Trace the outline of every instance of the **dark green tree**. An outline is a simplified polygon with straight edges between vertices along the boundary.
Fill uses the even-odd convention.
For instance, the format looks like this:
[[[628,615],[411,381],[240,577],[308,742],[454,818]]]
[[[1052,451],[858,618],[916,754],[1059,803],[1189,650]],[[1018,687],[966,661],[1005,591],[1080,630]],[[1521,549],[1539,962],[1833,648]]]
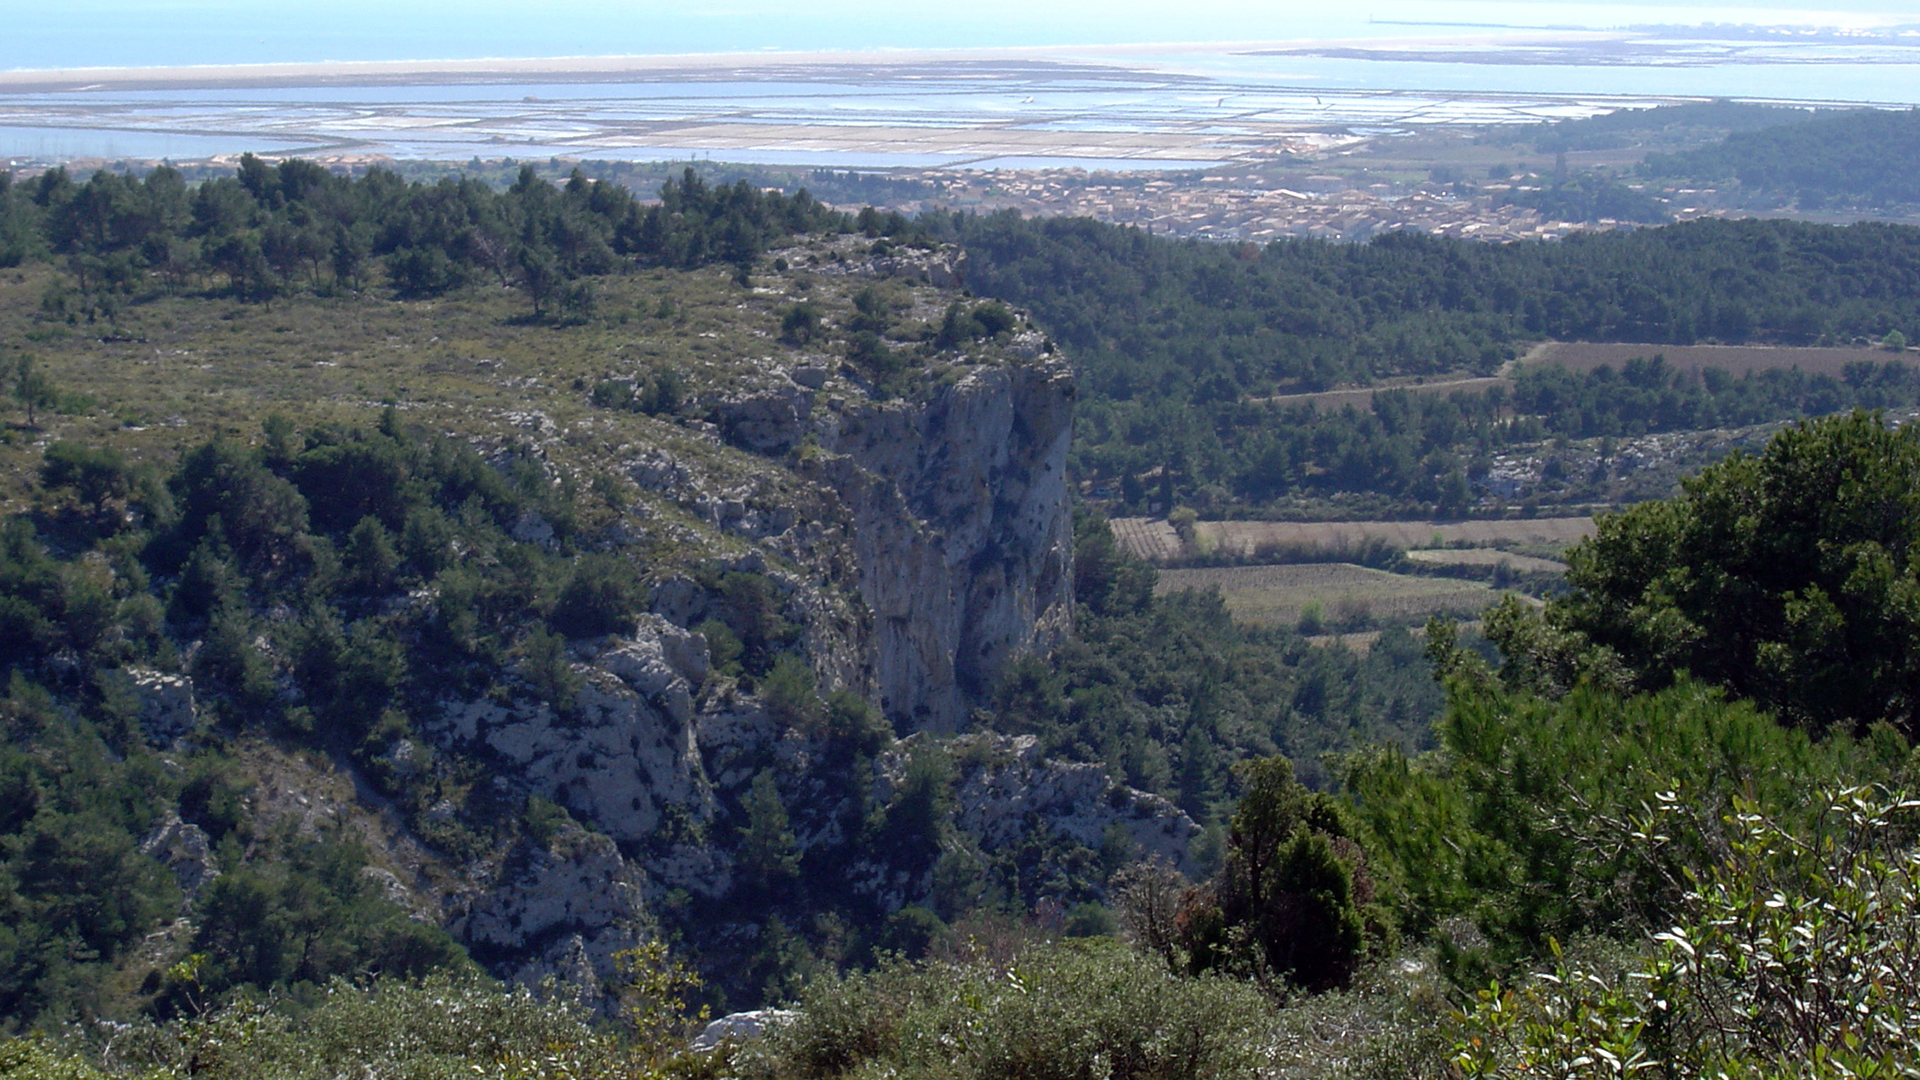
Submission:
[[[799,880],[799,858],[796,842],[771,769],[758,772],[741,804],[747,820],[740,830],[739,886],[753,897],[756,904],[777,903],[780,891],[791,887]]]
[[[1885,719],[1911,735],[1920,730],[1920,501],[1920,429],[1890,427],[1877,415],[1859,412],[1804,423],[1782,432],[1757,456],[1737,455],[1684,482],[1682,494],[1600,519],[1597,534],[1569,554],[1571,595],[1548,608],[1545,627],[1563,632],[1556,655],[1587,648],[1607,651],[1644,687],[1661,687],[1685,670],[1806,726],[1860,729]],[[1527,620],[1513,619],[1499,639],[1521,658],[1543,637]]]
[[[59,399],[59,394],[51,379],[39,367],[36,361],[30,356],[21,356],[14,364],[11,378],[13,394],[24,410],[27,428],[36,428],[39,413],[56,405]]]
[[[1243,763],[1237,770],[1245,791],[1231,821],[1226,866],[1188,914],[1190,963],[1195,970],[1224,969],[1276,976],[1313,991],[1345,986],[1369,949],[1389,940],[1385,912],[1374,903],[1372,879],[1343,804],[1329,795],[1309,791],[1296,780],[1287,758],[1275,756]]]

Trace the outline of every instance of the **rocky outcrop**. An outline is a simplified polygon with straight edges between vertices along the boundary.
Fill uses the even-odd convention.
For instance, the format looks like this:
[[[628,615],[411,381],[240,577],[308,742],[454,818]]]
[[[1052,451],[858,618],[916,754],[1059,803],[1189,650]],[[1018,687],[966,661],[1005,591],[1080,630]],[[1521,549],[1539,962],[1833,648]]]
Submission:
[[[127,668],[125,672],[138,702],[140,724],[144,735],[151,745],[168,747],[175,740],[191,732],[199,719],[192,679],[188,676],[170,674],[147,668]]]
[[[479,957],[509,957],[509,979],[534,987],[549,975],[591,1004],[598,1004],[599,988],[617,976],[616,954],[641,944],[650,929],[641,874],[623,858],[614,841],[568,822],[544,841],[528,838],[510,855],[499,879],[450,929]]]
[[[991,688],[1011,656],[1047,649],[1069,631],[1071,616],[1071,522],[1065,474],[1075,388],[1066,362],[1036,355],[1018,364],[973,368],[924,403],[869,403],[840,412],[821,444],[836,455],[817,469],[850,508],[860,594],[872,614],[880,703],[895,723],[913,730],[957,731]]]
[[[774,362],[699,399],[700,428],[679,424],[662,440],[620,450],[626,475],[688,516],[633,521],[634,530],[703,548],[702,563],[660,574],[634,632],[569,645],[580,692],[557,707],[509,681],[482,699],[447,702],[424,734],[442,747],[475,754],[495,764],[515,792],[552,798],[597,837],[522,845],[459,923],[463,940],[502,977],[604,982],[614,951],[629,946],[648,900],[679,917],[708,900],[738,909],[742,797],[758,775],[775,774],[798,851],[841,860],[848,891],[883,912],[926,900],[932,877],[924,859],[860,851],[861,830],[894,799],[913,747],[851,751],[821,722],[777,721],[749,678],[713,677],[705,637],[689,629],[730,611],[708,574],[754,574],[797,638],[822,692],[848,688],[880,704],[894,728],[943,735],[962,730],[1014,656],[1048,649],[1071,629],[1071,534],[1065,472],[1075,388],[1070,367],[1029,330],[997,345],[990,363],[943,356],[932,385],[913,397],[884,401],[863,390],[836,359],[802,356],[789,369]],[[1196,827],[1173,806],[1111,783],[1098,766],[1043,761],[1033,743],[994,742],[992,768],[964,770],[952,832],[982,852],[1020,843],[1037,824],[1069,842],[1100,850],[1121,830],[1140,853],[1182,862]],[[722,951],[750,950],[761,929],[736,919],[701,928]]]
[[[798,1010],[776,1009],[761,1009],[728,1014],[710,1021],[688,1047],[692,1050],[701,1053],[711,1052],[725,1043],[740,1043],[760,1038],[774,1028],[793,1022],[800,1016]]]
[[[966,282],[968,258],[965,250],[954,245],[942,245],[931,250],[898,246],[880,255],[868,255],[814,266],[810,270],[821,274],[905,280],[946,290],[959,290]]]
[[[207,833],[197,825],[183,821],[174,811],[168,811],[141,842],[139,851],[164,865],[173,873],[183,896],[183,903],[188,912],[207,885],[220,875],[219,863]]]
[[[916,755],[927,752],[950,755],[957,780],[943,850],[993,855],[1030,844],[1037,830],[1058,841],[1106,854],[1116,842],[1126,845],[1121,857],[1127,861],[1162,861],[1189,875],[1198,875],[1190,851],[1202,828],[1169,800],[1116,783],[1100,765],[1045,758],[1035,738],[973,733],[928,747],[929,734],[919,734],[899,742],[876,759],[871,803],[891,806],[908,783]],[[907,904],[924,903],[935,882],[931,865],[913,869],[873,852],[850,858],[843,872],[853,891],[868,897],[879,910],[894,911]],[[806,851],[811,840],[796,826],[800,848]]]
[[[904,279],[944,289],[959,289],[965,282],[967,258],[965,251],[952,246],[944,246],[932,251],[922,251],[911,249],[896,249],[887,255],[871,257],[864,265],[856,264],[855,273],[864,273],[875,277]]]
[[[708,672],[705,640],[654,615],[642,619],[631,637],[608,637],[595,644],[576,669],[586,683],[565,713],[530,697],[445,703],[431,731],[436,738],[470,750],[483,748],[539,793],[562,804],[616,840],[639,841],[652,835],[670,805],[700,820],[713,816],[712,798],[695,738],[694,693]]]
[[[1015,737],[976,735],[968,738],[984,751],[985,763],[965,773],[956,791],[955,826],[988,851],[1016,843],[1039,821],[1056,834],[1098,851],[1117,829],[1131,847],[1130,857],[1139,860],[1160,859],[1190,875],[1196,875],[1188,853],[1201,828],[1167,799],[1116,783],[1100,765],[1045,759],[1032,735]]]
[[[628,475],[719,529],[803,565],[819,562],[826,546],[850,546],[854,584],[866,610],[866,631],[839,634],[869,652],[867,663],[813,660],[831,686],[871,681],[886,714],[902,729],[949,732],[961,729],[1014,655],[1048,648],[1071,628],[1071,521],[1065,473],[1075,391],[1071,367],[1031,329],[996,344],[993,362],[962,361],[945,368],[932,387],[916,397],[881,401],[807,358],[787,367],[769,357],[750,379],[700,401],[728,443],[763,454],[784,455],[798,476],[828,490],[798,491],[776,470],[718,483],[696,448],[646,447],[628,462]]]

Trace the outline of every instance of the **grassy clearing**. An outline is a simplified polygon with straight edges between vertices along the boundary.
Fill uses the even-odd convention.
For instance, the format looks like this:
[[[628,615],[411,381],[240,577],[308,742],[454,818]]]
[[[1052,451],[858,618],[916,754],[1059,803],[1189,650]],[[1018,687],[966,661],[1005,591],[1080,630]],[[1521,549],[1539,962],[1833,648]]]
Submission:
[[[1348,405],[1371,412],[1373,395],[1381,390],[1398,389],[1417,394],[1481,393],[1496,386],[1512,388],[1512,379],[1490,376],[1486,377],[1414,381],[1402,380],[1388,380],[1372,387],[1273,396],[1261,400],[1280,406],[1309,405],[1322,412],[1336,411]]]
[[[110,320],[70,322],[48,317],[40,302],[65,276],[46,264],[0,271],[0,360],[24,354],[63,392],[92,402],[68,416],[43,412],[31,430],[11,401],[0,404],[0,513],[25,509],[31,475],[46,444],[62,438],[117,448],[134,460],[169,466],[183,450],[216,435],[257,442],[265,416],[279,411],[302,428],[327,423],[373,424],[391,406],[408,421],[492,449],[513,445],[531,448],[583,486],[639,448],[657,447],[698,467],[715,485],[756,478],[784,482],[782,463],[723,447],[701,420],[705,402],[765,384],[792,389],[784,374],[795,366],[826,370],[825,393],[857,399],[867,391],[841,377],[844,350],[834,329],[850,320],[853,294],[870,284],[887,302],[899,333],[911,335],[939,318],[952,294],[902,281],[874,281],[832,258],[848,241],[835,237],[784,249],[796,268],[783,273],[761,271],[743,288],[728,268],[642,271],[592,280],[596,300],[592,317],[561,323],[531,320],[521,291],[480,285],[430,300],[394,301],[379,290],[351,296],[294,296],[265,305],[206,295],[154,295],[126,301]],[[641,380],[671,371],[682,380],[681,422],[591,404],[592,388],[604,379]],[[801,300],[813,305],[830,334],[800,345],[782,340],[782,319]],[[651,498],[618,479],[628,503]]]
[[[1316,605],[1332,625],[1354,629],[1376,624],[1415,626],[1435,615],[1462,617],[1475,615],[1497,599],[1496,591],[1477,582],[1396,574],[1343,563],[1323,563],[1161,570],[1156,593],[1217,589],[1235,620],[1252,625],[1295,625],[1311,605]]]
[[[1531,350],[1524,362],[1531,367],[1554,363],[1575,371],[1587,372],[1605,364],[1617,368],[1630,359],[1662,355],[1672,368],[1695,371],[1709,367],[1721,368],[1737,376],[1758,370],[1798,368],[1810,373],[1840,376],[1848,363],[1867,361],[1880,365],[1901,355],[1873,347],[1831,347],[1680,345],[1614,343],[1547,342]]]
[[[593,380],[637,367],[675,366],[697,387],[733,376],[744,359],[769,354],[778,324],[773,300],[734,287],[725,272],[646,273],[600,281],[600,316],[584,324],[560,326],[524,320],[524,298],[503,289],[477,289],[434,300],[399,302],[367,296],[344,298],[300,297],[263,305],[197,297],[160,297],[127,305],[111,326],[42,321],[37,306],[54,274],[43,266],[0,275],[0,339],[33,357],[59,388],[89,395],[96,405],[84,416],[44,418],[45,432],[13,431],[15,445],[58,437],[111,443],[141,458],[163,458],[216,434],[256,439],[264,415],[281,411],[300,424],[372,421],[389,404],[428,426],[469,438],[621,442],[669,425],[590,407],[586,391]]]

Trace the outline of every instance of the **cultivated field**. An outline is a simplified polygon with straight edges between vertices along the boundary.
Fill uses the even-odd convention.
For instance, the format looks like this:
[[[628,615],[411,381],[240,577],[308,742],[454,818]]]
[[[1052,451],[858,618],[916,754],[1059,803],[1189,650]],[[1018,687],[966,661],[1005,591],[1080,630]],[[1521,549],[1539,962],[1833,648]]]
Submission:
[[[1235,620],[1253,625],[1295,625],[1308,605],[1317,603],[1330,625],[1378,624],[1421,625],[1432,615],[1472,617],[1494,602],[1499,594],[1481,583],[1389,573],[1344,563],[1309,564],[1162,570],[1156,588],[1157,593],[1217,589]]]
[[[1306,522],[1202,521],[1195,524],[1195,540],[1201,551],[1251,555],[1264,549],[1298,555],[1351,553],[1366,545],[1382,543],[1407,550],[1464,545],[1488,549],[1501,547],[1566,548],[1594,532],[1591,517],[1566,517],[1453,522],[1417,521],[1375,522]],[[1152,562],[1165,563],[1185,553],[1173,527],[1161,518],[1112,518],[1109,524],[1118,543],[1132,554]],[[1445,554],[1466,556],[1453,562],[1470,562],[1481,557],[1462,550]],[[1504,556],[1495,552],[1490,561],[1495,564]],[[1515,569],[1530,569],[1516,560]],[[1450,561],[1435,555],[1429,561]]]
[[[1263,400],[1282,406],[1310,404],[1318,411],[1336,411],[1348,405],[1364,410],[1371,410],[1373,395],[1384,390],[1397,389],[1419,394],[1481,393],[1495,386],[1511,386],[1511,379],[1491,375],[1487,377],[1417,382],[1388,381],[1373,387],[1273,396]]]
[[[1410,561],[1429,565],[1491,567],[1505,563],[1515,571],[1554,573],[1564,573],[1568,566],[1561,561],[1517,554],[1486,548],[1444,549],[1410,550],[1405,553]]]
[[[1350,552],[1367,543],[1384,543],[1405,549],[1459,545],[1490,547],[1501,545],[1570,545],[1593,533],[1591,517],[1566,517],[1453,522],[1415,521],[1381,522],[1285,522],[1229,521],[1198,522],[1195,527],[1196,543],[1204,550],[1251,554],[1262,548],[1298,551]],[[1124,544],[1130,542],[1116,520],[1116,534]],[[1144,558],[1154,558],[1144,550],[1133,549]]]
[[[1110,528],[1117,542],[1125,549],[1138,557],[1151,562],[1166,562],[1181,554],[1181,542],[1177,533],[1166,520],[1158,518],[1115,518],[1110,520]]]
[[[1339,645],[1357,653],[1365,654],[1369,652],[1382,635],[1381,630],[1309,635],[1304,638],[1311,645],[1323,647]],[[1484,626],[1479,619],[1455,622],[1455,629],[1462,635],[1479,634]],[[1415,639],[1425,639],[1425,625],[1408,628]]]
[[[1619,343],[1548,342],[1534,348],[1523,362],[1529,366],[1559,364],[1575,371],[1587,371],[1607,364],[1617,369],[1629,359],[1662,355],[1671,367],[1693,371],[1713,366],[1737,375],[1756,370],[1797,368],[1810,373],[1840,375],[1847,364],[1865,360],[1878,364],[1901,358],[1901,354],[1870,347],[1831,348],[1778,346],[1670,345]]]
[[[1498,376],[1420,381],[1384,380],[1378,386],[1276,396],[1262,399],[1283,406],[1307,404],[1319,411],[1335,411],[1349,405],[1370,412],[1374,393],[1397,388],[1418,394],[1480,393],[1497,386],[1512,389],[1511,370],[1522,365],[1532,367],[1557,364],[1582,373],[1606,364],[1617,369],[1630,359],[1662,355],[1671,367],[1684,370],[1719,368],[1737,376],[1754,370],[1799,368],[1805,372],[1838,376],[1850,362],[1866,361],[1878,364],[1901,358],[1900,354],[1869,346],[1843,347],[1751,346],[1560,342],[1547,342],[1534,345],[1523,358],[1509,363]]]

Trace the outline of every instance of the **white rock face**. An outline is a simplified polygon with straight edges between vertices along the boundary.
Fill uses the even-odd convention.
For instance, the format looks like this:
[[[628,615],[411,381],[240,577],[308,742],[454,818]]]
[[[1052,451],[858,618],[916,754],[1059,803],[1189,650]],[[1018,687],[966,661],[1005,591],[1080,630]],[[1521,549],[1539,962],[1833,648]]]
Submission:
[[[657,447],[634,453],[629,475],[716,527],[803,564],[824,555],[817,544],[844,527],[860,599],[868,608],[870,630],[839,627],[829,636],[843,638],[872,659],[819,655],[837,650],[825,640],[807,642],[816,671],[829,683],[876,688],[887,716],[910,730],[958,731],[1015,654],[1048,648],[1071,628],[1071,520],[1065,474],[1075,388],[1069,363],[1049,353],[1039,333],[1028,330],[1000,346],[1005,363],[963,366],[927,400],[875,401],[836,385],[818,366],[763,370],[758,380],[703,402],[730,443],[767,454],[786,454],[810,436],[821,452],[790,463],[799,476],[825,487],[823,506],[795,502],[806,496],[766,475],[721,484],[696,462]],[[683,624],[699,606],[694,598],[661,595],[654,609]],[[911,276],[949,277],[956,271],[939,253],[912,261]],[[803,607],[809,589],[794,590]]]
[[[796,444],[810,416],[815,395],[798,381],[784,387],[766,388],[725,398],[717,404],[724,418],[723,428],[729,441],[760,453],[784,453]]]
[[[520,958],[510,974],[511,980],[534,986],[549,975],[570,986],[589,1004],[601,1005],[599,988],[618,973],[614,954],[642,943],[650,922],[644,903],[641,873],[627,863],[612,840],[569,823],[543,845],[527,842],[514,852],[493,889],[481,897],[451,929],[481,955],[500,951]]]
[[[1044,759],[1033,736],[1014,737],[975,735],[966,738],[984,746],[983,762],[965,770],[956,791],[954,824],[988,851],[1020,842],[1036,818],[1057,834],[1098,851],[1114,827],[1124,831],[1139,859],[1161,858],[1187,874],[1195,874],[1188,850],[1202,829],[1167,799],[1116,783],[1100,765]],[[906,753],[889,762],[881,780],[885,795],[904,773]]]
[[[198,719],[193,682],[189,676],[169,674],[146,668],[127,668],[126,673],[132,683],[139,700],[139,717],[143,732],[150,743],[157,746],[168,746],[176,739],[192,731]]]
[[[646,865],[650,887],[649,898],[664,895],[676,889],[684,889],[694,895],[712,899],[723,895],[732,887],[732,857],[717,847],[688,844],[675,844],[663,855],[649,860]]]
[[[703,1053],[712,1051],[725,1041],[742,1042],[762,1037],[769,1029],[791,1022],[799,1016],[798,1010],[761,1009],[729,1014],[711,1021],[690,1044],[690,1050]]]
[[[713,815],[713,802],[695,739],[693,692],[706,674],[705,639],[653,616],[641,622],[632,638],[608,637],[603,649],[575,668],[586,680],[570,716],[560,717],[546,703],[522,699],[506,705],[490,700],[446,703],[432,731],[436,738],[488,748],[501,757],[538,792],[562,804],[616,840],[643,840],[655,831],[666,806],[675,804],[701,820]]]
[[[875,402],[846,390],[826,367],[791,377],[770,371],[764,384],[710,403],[728,441],[776,454],[809,437],[818,447],[730,487],[709,480],[710,462],[655,447],[632,455],[630,475],[741,542],[724,568],[767,575],[822,686],[876,694],[897,726],[937,733],[957,731],[1017,654],[1047,649],[1071,629],[1071,537],[1065,470],[1074,393],[1071,371],[1030,333],[1013,341],[1008,365],[964,367],[927,402]],[[583,985],[610,975],[612,954],[638,942],[647,896],[724,897],[734,885],[733,822],[715,820],[769,766],[792,778],[792,825],[803,850],[844,843],[844,792],[809,780],[813,736],[780,728],[755,696],[710,679],[707,641],[687,628],[714,613],[714,599],[690,576],[659,579],[633,634],[570,645],[584,687],[565,711],[520,694],[446,703],[424,732],[436,744],[491,756],[515,791],[546,795],[596,833],[516,853],[496,883],[470,906],[457,931],[498,974],[529,982],[550,975]],[[1033,745],[1002,740],[993,766],[964,776],[955,824],[989,849],[1021,841],[1037,815],[1059,834],[1097,850],[1117,825],[1142,851],[1182,863],[1196,826],[1167,803],[1113,784],[1098,767],[1041,761]],[[925,896],[930,872],[856,859],[846,869],[850,885],[890,909]],[[905,753],[896,750],[875,763],[881,788],[903,776]],[[670,827],[674,822],[712,825],[701,843]]]
[[[190,911],[194,902],[209,883],[221,874],[209,837],[205,831],[195,824],[185,822],[170,809],[141,842],[140,850],[172,871],[184,896],[184,907]]]
[[[484,946],[521,948],[562,931],[595,930],[622,922],[638,924],[646,915],[639,875],[627,863],[611,839],[570,824],[560,829],[545,846],[529,842],[515,852],[494,889],[471,907],[462,930],[466,940]]]
[[[636,635],[630,639],[610,639],[611,645],[593,661],[599,667],[612,674],[666,712],[676,723],[686,724],[693,716],[693,694],[708,676],[709,664],[705,636],[676,626],[656,614],[642,615]]]
[[[1072,535],[1065,473],[1075,387],[1067,364],[1049,358],[1011,367],[975,369],[925,404],[871,404],[845,412],[823,445],[845,457],[822,464],[822,472],[851,509],[861,597],[872,611],[878,682],[884,710],[913,730],[957,731],[1014,655],[1049,648],[1070,629]]]

